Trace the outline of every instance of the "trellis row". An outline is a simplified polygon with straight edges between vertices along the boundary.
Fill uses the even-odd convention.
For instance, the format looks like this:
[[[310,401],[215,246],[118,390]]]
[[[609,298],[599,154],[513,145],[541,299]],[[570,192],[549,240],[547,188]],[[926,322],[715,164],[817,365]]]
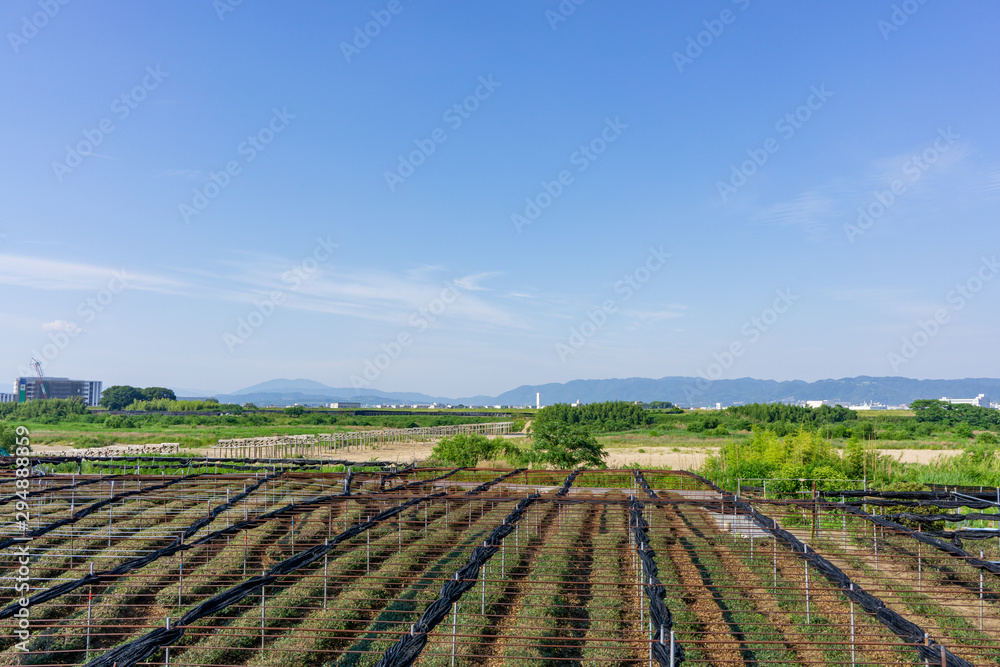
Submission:
[[[461,434],[478,434],[488,436],[498,436],[510,433],[514,422],[498,422],[398,429],[388,429],[350,432],[233,439],[221,439],[212,449],[212,456],[216,458],[290,458],[302,456],[317,457],[326,452],[359,450],[365,448],[376,448],[381,445],[415,442]]]

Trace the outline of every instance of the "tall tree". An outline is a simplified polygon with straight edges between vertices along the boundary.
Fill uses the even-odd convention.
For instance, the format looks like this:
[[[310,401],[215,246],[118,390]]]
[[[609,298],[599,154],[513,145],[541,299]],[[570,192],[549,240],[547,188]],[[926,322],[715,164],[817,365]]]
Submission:
[[[100,401],[100,405],[110,410],[122,410],[136,400],[143,400],[144,396],[139,388],[126,385],[115,385],[105,389],[102,393]]]
[[[174,391],[173,390],[161,387],[148,387],[141,390],[142,396],[143,399],[148,401],[161,399],[165,399],[173,401],[177,399]]]

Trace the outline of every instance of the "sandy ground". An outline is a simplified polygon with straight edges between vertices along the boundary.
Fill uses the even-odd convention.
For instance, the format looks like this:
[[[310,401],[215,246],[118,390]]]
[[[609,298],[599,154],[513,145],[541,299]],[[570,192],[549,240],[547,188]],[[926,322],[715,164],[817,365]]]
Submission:
[[[637,448],[609,448],[608,467],[621,468],[634,464],[669,467],[671,469],[695,470],[701,466],[707,457],[717,451],[715,447],[695,448],[681,448],[676,452],[667,447],[646,447],[640,453]],[[382,447],[376,449],[338,453],[336,456],[354,460],[362,460],[371,458],[405,464],[423,460],[429,457],[434,446],[434,441],[425,443],[410,443]],[[883,449],[880,453],[905,463],[929,463],[938,457],[948,457],[960,454],[962,450],[927,450]],[[58,447],[40,445],[32,447],[37,454],[76,452],[81,451]],[[186,450],[203,454],[208,454],[207,450]]]
[[[916,463],[925,464],[933,462],[934,459],[940,457],[948,458],[962,453],[962,450],[920,450],[898,449],[879,449],[879,453],[893,458],[904,463]]]

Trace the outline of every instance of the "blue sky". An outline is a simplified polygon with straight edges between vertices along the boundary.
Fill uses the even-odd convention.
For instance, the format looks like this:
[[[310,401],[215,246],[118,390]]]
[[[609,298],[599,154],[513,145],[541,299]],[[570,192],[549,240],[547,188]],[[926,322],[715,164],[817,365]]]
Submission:
[[[996,344],[1000,291],[997,274],[1000,135],[997,131],[1000,6],[984,0],[955,3],[925,1],[622,3],[539,0],[481,4],[415,0],[282,4],[201,0],[134,3],[11,0],[0,9],[0,126],[0,368],[12,379],[36,356],[50,375],[227,392],[274,377],[306,377],[331,385],[460,396],[579,378],[685,375],[811,380],[864,374],[935,378],[1000,376]]]

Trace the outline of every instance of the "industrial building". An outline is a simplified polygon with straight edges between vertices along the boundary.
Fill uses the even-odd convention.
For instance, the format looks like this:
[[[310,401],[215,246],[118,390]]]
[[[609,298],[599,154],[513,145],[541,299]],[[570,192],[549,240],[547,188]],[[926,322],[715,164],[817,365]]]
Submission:
[[[18,377],[14,384],[15,402],[23,402],[46,398],[52,399],[56,398],[61,399],[79,398],[88,406],[98,406],[102,390],[102,381],[94,381],[73,380],[68,378],[46,377]]]
[[[335,409],[339,409],[360,408],[362,403],[358,402],[335,402],[329,404],[330,408]]]
[[[965,404],[980,407],[990,408],[991,404],[990,399],[985,394],[979,393],[976,398],[968,399],[960,399],[943,397],[939,400],[952,404]]]

